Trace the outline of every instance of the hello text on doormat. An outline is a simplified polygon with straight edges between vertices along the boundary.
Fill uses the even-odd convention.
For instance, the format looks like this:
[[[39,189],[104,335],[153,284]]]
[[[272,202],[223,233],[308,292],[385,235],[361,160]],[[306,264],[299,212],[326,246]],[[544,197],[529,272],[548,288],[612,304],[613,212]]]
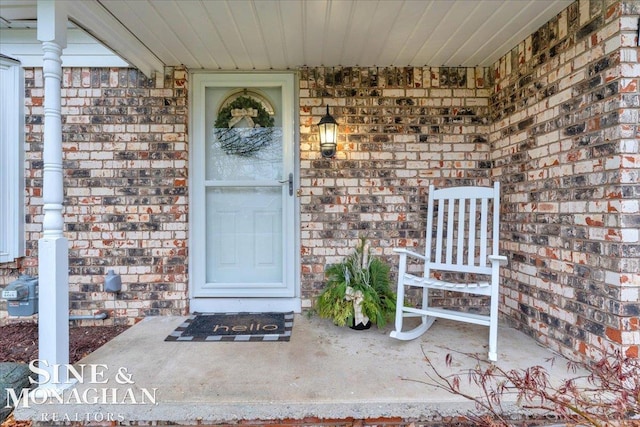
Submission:
[[[233,341],[290,341],[293,324],[293,312],[281,313],[269,312],[267,313],[197,313],[191,316],[167,337],[164,341],[173,341],[192,342],[197,341],[210,342]]]

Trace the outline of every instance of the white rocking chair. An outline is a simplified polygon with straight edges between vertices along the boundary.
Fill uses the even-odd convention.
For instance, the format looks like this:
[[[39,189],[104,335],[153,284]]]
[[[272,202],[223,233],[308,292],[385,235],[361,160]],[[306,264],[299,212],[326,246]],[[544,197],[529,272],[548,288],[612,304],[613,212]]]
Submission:
[[[415,339],[428,330],[437,317],[481,325],[489,326],[489,360],[497,361],[497,344],[499,277],[499,267],[507,263],[507,257],[498,255],[499,239],[499,211],[500,187],[497,181],[493,187],[456,187],[435,190],[433,185],[429,186],[426,249],[424,256],[405,249],[394,249],[400,255],[399,264],[395,329],[390,336],[402,340]],[[490,296],[489,314],[485,315],[436,307],[429,305],[429,292],[432,289]],[[422,288],[422,306],[417,308],[405,304],[405,288]],[[419,260],[425,265],[422,277],[409,273],[407,257]],[[403,322],[406,317],[421,317],[421,323],[411,330],[403,331]],[[434,229],[434,212],[437,217]]]

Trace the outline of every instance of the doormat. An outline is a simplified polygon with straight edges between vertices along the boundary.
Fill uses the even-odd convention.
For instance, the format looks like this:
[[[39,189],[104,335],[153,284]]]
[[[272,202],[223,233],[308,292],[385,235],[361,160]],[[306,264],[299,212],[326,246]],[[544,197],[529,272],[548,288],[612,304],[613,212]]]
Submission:
[[[166,338],[165,341],[211,342],[230,341],[289,341],[291,336],[293,324],[293,312],[282,313],[269,312],[265,313],[196,313],[191,316]]]

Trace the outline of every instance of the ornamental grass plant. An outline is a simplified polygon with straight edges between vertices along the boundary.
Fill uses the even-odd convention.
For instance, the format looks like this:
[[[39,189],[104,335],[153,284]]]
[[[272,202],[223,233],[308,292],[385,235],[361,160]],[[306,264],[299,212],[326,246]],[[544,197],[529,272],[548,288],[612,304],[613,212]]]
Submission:
[[[369,321],[381,328],[395,315],[395,294],[390,287],[390,268],[387,263],[371,253],[370,246],[365,237],[361,237],[355,251],[345,258],[343,262],[326,267],[326,286],[316,300],[316,310],[320,317],[331,319],[338,326],[350,326]]]

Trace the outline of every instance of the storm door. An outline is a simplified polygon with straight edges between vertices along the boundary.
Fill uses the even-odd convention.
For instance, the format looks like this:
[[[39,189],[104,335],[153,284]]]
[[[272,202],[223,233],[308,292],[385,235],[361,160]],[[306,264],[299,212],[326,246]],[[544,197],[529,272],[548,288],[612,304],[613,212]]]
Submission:
[[[191,155],[192,176],[190,189],[191,213],[190,265],[192,293],[191,311],[258,311],[295,309],[299,305],[295,284],[295,215],[294,111],[293,74],[195,74],[193,90],[193,140]]]

